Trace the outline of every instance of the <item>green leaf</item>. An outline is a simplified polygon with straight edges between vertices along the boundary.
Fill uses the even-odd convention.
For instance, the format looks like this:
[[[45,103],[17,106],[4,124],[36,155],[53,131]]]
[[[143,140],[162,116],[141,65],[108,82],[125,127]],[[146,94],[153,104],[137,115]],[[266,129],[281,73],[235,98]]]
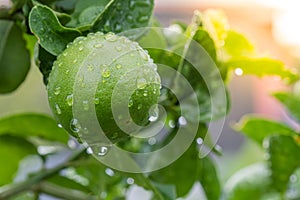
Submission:
[[[50,73],[52,69],[53,64],[56,59],[56,56],[54,56],[47,51],[42,47],[39,45],[38,44],[35,50],[36,53],[34,54],[38,57],[35,58],[36,64],[39,68],[39,69],[43,75],[43,80],[45,85],[47,85],[48,81],[48,78]]]
[[[13,91],[18,88],[18,87],[25,79],[30,67],[30,56],[28,50],[26,49],[26,45],[24,40],[22,36],[22,31],[14,22],[5,20],[0,20],[0,36],[1,34],[0,41],[0,93],[8,93]]]
[[[234,174],[225,184],[224,189],[224,199],[229,200],[265,200],[265,198],[261,198],[266,194],[270,193],[271,180],[269,176],[269,170],[266,164],[262,163],[258,163],[247,167],[242,169]]]
[[[227,31],[227,35],[224,41],[224,46],[221,47],[222,55],[222,60],[227,60],[244,57],[250,57],[255,55],[255,49],[254,47],[248,39],[243,35],[239,33],[232,30]]]
[[[61,187],[70,189],[77,190],[81,191],[85,193],[91,193],[91,191],[88,187],[83,185],[68,178],[60,175],[57,175],[50,177],[47,181],[53,184],[61,186]]]
[[[67,23],[67,26],[73,27],[77,27],[80,29],[87,29],[91,27],[97,18],[99,18],[102,14],[105,8],[105,6],[112,0],[101,0],[103,1],[95,0],[78,0],[76,3],[74,12],[72,13],[72,17],[71,21]]]
[[[160,191],[163,196],[165,200],[172,200],[176,199],[176,190],[175,186],[171,184],[171,185],[164,184],[153,182],[151,183]]]
[[[257,142],[258,142],[261,146],[264,139],[265,138],[269,136],[277,134],[284,135],[297,135],[297,133],[295,133],[293,129],[292,129],[288,126],[282,123],[259,117],[253,116],[246,116],[241,119],[240,122],[235,125],[234,124],[234,129],[237,131],[241,132],[251,139],[252,139]]]
[[[280,101],[293,116],[297,121],[299,124],[300,122],[300,106],[299,108],[300,102],[300,96],[295,95],[291,93],[282,92],[278,92],[278,93],[273,94],[276,99]]]
[[[68,135],[66,131],[58,127],[55,120],[45,115],[39,114],[20,114],[6,117],[0,119],[0,135],[7,134],[15,136],[27,138],[28,137],[35,136],[49,140],[58,141],[58,142],[67,143],[68,139]]]
[[[132,0],[115,0],[110,3],[108,7],[106,7],[104,11],[94,24],[91,31],[113,32],[118,33],[136,28],[140,28],[148,26],[150,18],[151,18],[154,5],[154,0],[138,0],[140,1]]]
[[[60,54],[66,47],[67,44],[71,42],[77,37],[81,34],[77,29],[67,28],[61,25],[58,19],[53,11],[49,8],[45,6],[40,5],[36,5],[31,11],[29,17],[29,25],[31,30],[35,35],[37,37],[40,44],[43,48],[52,54],[56,56]]]
[[[193,35],[193,40],[197,41],[206,51],[211,58],[215,61],[217,60],[216,55],[216,50],[214,42],[210,36],[208,32],[201,28],[199,28],[196,32],[194,36]]]
[[[169,185],[174,184],[176,188],[176,191],[177,197],[181,197],[187,194],[190,190],[196,181],[197,177],[197,175],[196,171],[198,159],[199,159],[198,154],[195,143],[193,143],[185,153],[178,159],[170,165],[164,168],[157,171],[152,172],[149,176],[149,178],[155,182]]]
[[[208,200],[217,200],[220,198],[221,190],[221,186],[217,172],[215,165],[212,160],[208,157],[205,157],[204,159],[198,160],[197,175],[200,182],[204,190]]]
[[[0,135],[0,162],[3,166],[0,169],[0,186],[12,182],[14,175],[18,168],[19,161],[29,154],[35,154],[36,150],[34,146],[26,140],[21,138],[7,135]]]
[[[244,57],[246,58],[239,58],[230,60],[227,62],[225,62],[225,64],[229,69],[233,70],[237,68],[240,68],[243,72],[243,74],[248,74],[255,75],[259,77],[268,76],[272,75],[281,77],[283,79],[287,79],[289,83],[290,82],[293,82],[298,79],[299,76],[286,68],[285,67],[284,63],[281,62],[281,61],[268,58],[250,58]]]
[[[290,136],[282,135],[277,135],[265,139],[264,144],[268,154],[268,159],[270,170],[271,168],[272,185],[275,189],[281,193],[284,193],[286,190],[291,176],[294,172],[300,165],[300,148],[299,144],[295,140],[295,139]]]

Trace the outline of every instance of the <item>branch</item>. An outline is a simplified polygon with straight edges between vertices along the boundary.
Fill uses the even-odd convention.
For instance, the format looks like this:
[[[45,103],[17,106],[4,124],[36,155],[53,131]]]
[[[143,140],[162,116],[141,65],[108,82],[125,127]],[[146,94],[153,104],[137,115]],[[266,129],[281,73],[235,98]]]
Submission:
[[[8,185],[0,188],[0,200],[4,200],[21,193],[21,192],[32,189],[33,186],[37,184],[55,174],[68,166],[68,163],[76,159],[84,152],[85,152],[85,149],[81,149],[74,151],[72,155],[64,162],[60,164],[55,167],[41,172],[33,176],[24,182]]]

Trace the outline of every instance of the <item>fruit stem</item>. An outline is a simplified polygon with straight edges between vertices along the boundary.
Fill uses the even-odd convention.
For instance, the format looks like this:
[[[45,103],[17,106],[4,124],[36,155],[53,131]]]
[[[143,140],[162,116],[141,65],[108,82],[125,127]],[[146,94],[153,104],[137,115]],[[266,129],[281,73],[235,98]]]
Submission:
[[[33,176],[29,179],[23,182],[8,185],[0,188],[0,200],[5,199],[7,199],[20,193],[27,190],[31,190],[33,189],[35,185],[48,178],[55,174],[61,170],[67,167],[69,162],[75,160],[79,157],[85,152],[85,148],[81,148],[75,151],[74,151],[72,155],[64,162],[60,164],[53,168],[41,171],[41,172]]]

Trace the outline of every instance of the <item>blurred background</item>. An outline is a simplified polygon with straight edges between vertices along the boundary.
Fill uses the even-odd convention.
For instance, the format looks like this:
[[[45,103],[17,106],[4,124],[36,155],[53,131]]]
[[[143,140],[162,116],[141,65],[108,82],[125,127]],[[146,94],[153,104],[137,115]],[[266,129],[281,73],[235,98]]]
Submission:
[[[189,23],[195,9],[202,10],[213,8],[222,9],[226,14],[232,28],[246,35],[256,46],[262,53],[281,60],[288,66],[299,66],[300,48],[300,28],[296,24],[296,20],[300,18],[300,1],[295,1],[265,0],[171,0],[156,0],[155,15],[166,27],[173,19],[178,19]],[[229,127],[236,122],[245,114],[254,113],[274,119],[282,120],[292,125],[294,125],[283,109],[269,94],[275,91],[287,89],[283,85],[276,77],[271,77],[259,79],[251,76],[241,76],[234,74],[229,84],[232,106],[231,110],[226,119],[226,123],[218,143],[223,149],[225,155],[216,158],[220,168],[220,176],[224,182],[234,171],[253,162],[261,160],[264,155],[258,147],[250,141],[245,140],[243,136],[235,132]],[[34,112],[51,114],[47,100],[46,88],[42,82],[42,77],[37,67],[32,66],[28,77],[18,90],[11,94],[4,95],[0,95],[0,117],[14,113],[27,112]],[[217,121],[214,126],[219,126]]]

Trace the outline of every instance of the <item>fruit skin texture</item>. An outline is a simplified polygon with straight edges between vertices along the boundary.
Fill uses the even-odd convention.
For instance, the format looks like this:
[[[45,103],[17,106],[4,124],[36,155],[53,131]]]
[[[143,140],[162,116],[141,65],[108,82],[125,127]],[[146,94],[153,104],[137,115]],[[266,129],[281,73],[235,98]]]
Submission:
[[[104,34],[99,32],[94,34],[90,34],[86,37],[79,37],[74,40],[55,61],[49,77],[49,82],[47,86],[49,103],[56,119],[69,133],[76,137],[78,136],[78,132],[86,127],[78,126],[74,129],[72,122],[77,121],[73,116],[72,110],[75,103],[82,105],[85,111],[89,112],[90,108],[84,103],[94,102],[96,114],[100,125],[105,134],[111,141],[115,142],[128,137],[118,126],[115,121],[112,111],[112,95],[115,89],[116,84],[121,81],[120,85],[124,88],[118,91],[114,97],[114,102],[118,102],[127,101],[126,108],[119,109],[128,109],[132,119],[121,119],[124,121],[132,121],[141,127],[148,123],[149,113],[150,108],[157,103],[160,92],[160,78],[156,70],[156,66],[145,51],[135,42],[133,42],[123,36],[118,36],[112,33]],[[99,72],[97,79],[93,81],[97,88],[93,98],[83,100],[85,102],[77,102],[73,89],[75,83],[80,85],[79,90],[80,97],[89,97],[91,92],[88,85],[86,85],[86,74],[77,75],[78,71],[83,69],[88,73],[95,73]],[[127,87],[135,87],[135,90],[128,95]]]

